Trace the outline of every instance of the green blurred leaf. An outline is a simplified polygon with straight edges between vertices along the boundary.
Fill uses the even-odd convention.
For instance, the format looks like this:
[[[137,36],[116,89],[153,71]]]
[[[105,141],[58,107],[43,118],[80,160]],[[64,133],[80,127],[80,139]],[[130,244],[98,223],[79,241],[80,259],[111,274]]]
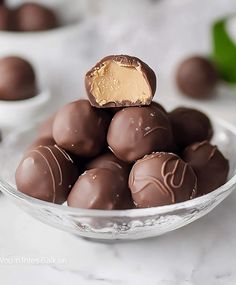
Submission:
[[[214,23],[212,27],[213,46],[213,50],[212,59],[213,61],[217,67],[222,78],[223,79],[231,83],[236,83],[236,47],[235,43],[231,40],[225,28],[225,24],[227,20],[227,18],[221,20]]]

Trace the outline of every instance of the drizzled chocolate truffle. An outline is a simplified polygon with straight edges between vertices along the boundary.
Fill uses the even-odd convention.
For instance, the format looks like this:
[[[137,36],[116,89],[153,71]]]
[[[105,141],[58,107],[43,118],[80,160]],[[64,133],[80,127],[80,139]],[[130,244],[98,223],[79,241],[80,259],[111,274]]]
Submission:
[[[87,157],[92,157],[98,155],[103,149],[106,145],[106,135],[108,127],[110,121],[110,117],[106,111],[94,108],[90,104],[88,100],[79,100],[66,105],[56,114],[53,126],[53,136],[57,144],[61,147],[77,155]]]
[[[13,57],[7,57],[0,59],[0,100],[20,100],[27,99],[33,97],[37,94],[36,77],[33,69],[29,62],[21,58],[11,56]]]
[[[175,142],[179,148],[183,148],[195,142],[206,140],[210,140],[213,134],[213,130],[212,125],[208,117],[203,113],[197,110],[183,107],[180,107],[170,112],[169,116],[172,126],[174,137]]]
[[[30,196],[46,201],[60,204],[66,201],[68,195],[79,175],[77,167],[69,155],[61,148],[55,145],[56,146],[44,146],[38,147],[27,152],[21,162],[16,171],[16,183],[18,190]]]
[[[172,142],[172,129],[168,117],[161,111],[157,108],[147,107],[135,107],[125,108],[115,114],[109,127],[107,139],[109,147],[116,156],[120,159],[127,162],[132,162],[146,155],[156,151],[168,150]]]
[[[182,157],[193,169],[196,174],[198,181],[198,195],[206,194],[216,189],[225,183],[227,179],[229,170],[229,163],[227,159],[223,155],[216,146],[212,145],[206,141],[195,143],[187,147],[184,152]]]
[[[86,74],[85,81],[86,90],[90,101],[93,106],[100,107],[109,107],[132,106],[149,105],[154,95],[156,88],[156,77],[154,71],[146,64],[138,58],[125,55],[113,55],[104,58],[98,63]]]
[[[72,190],[68,198],[68,205],[72,207],[91,209],[100,209],[107,210],[120,209],[123,205],[123,199],[126,191],[128,191],[126,182],[120,172],[114,171],[110,169],[106,168],[95,168],[87,171],[79,177]]]
[[[20,31],[29,32],[38,31],[42,31],[51,29],[55,28],[59,26],[58,20],[55,14],[49,9],[41,5],[34,3],[26,3],[22,5],[17,9],[16,10],[15,14],[17,25],[17,29]]]
[[[193,56],[183,61],[178,68],[176,78],[179,89],[187,96],[199,99],[203,99],[208,97],[212,95],[218,81],[218,76],[217,72],[215,68],[211,62],[205,58],[198,56]]]
[[[129,186],[131,190],[132,196],[136,206],[141,208],[159,206],[177,203],[185,201],[195,197],[197,189],[197,179],[191,167],[177,156],[170,153],[155,153],[146,156],[142,159],[137,161],[132,168],[129,179]]]

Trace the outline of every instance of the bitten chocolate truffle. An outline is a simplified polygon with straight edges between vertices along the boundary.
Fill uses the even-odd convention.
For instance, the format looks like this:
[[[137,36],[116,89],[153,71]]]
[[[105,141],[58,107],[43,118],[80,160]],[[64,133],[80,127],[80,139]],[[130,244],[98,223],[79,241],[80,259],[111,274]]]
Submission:
[[[52,116],[47,119],[39,126],[38,131],[38,137],[53,137],[53,125],[55,116],[56,115]]]
[[[106,137],[107,131],[110,121],[110,117],[108,113],[104,110],[97,109],[91,106],[88,100],[79,100],[66,105],[56,114],[53,126],[53,136],[57,144],[61,147],[77,155],[87,157],[92,157],[97,155],[105,148],[106,144]]]
[[[216,70],[214,66],[210,61],[205,58],[198,56],[193,56],[183,61],[178,68],[176,77],[178,88],[186,95],[198,99],[203,99],[208,97],[212,95],[218,81],[218,75]]]
[[[216,189],[225,183],[227,179],[229,170],[229,163],[227,159],[223,155],[216,146],[212,145],[206,141],[201,141],[203,142],[198,142],[191,145],[186,148],[182,156],[185,161],[192,167],[197,177],[198,183],[198,196],[206,194]]]
[[[172,129],[168,117],[161,111],[157,108],[147,107],[133,107],[125,108],[115,114],[109,127],[107,138],[110,150],[120,159],[127,162],[132,162],[142,157],[155,151],[161,151],[168,150],[172,143]]]
[[[55,28],[59,26],[58,20],[54,12],[47,8],[41,5],[34,3],[26,3],[20,6],[19,6],[15,13],[16,16],[17,28],[20,31],[29,32],[38,31],[42,31],[51,29]]]
[[[110,107],[131,106],[148,105],[150,104],[156,90],[156,77],[154,71],[146,64],[138,58],[125,55],[113,55],[104,58],[91,69],[86,75],[85,80],[85,84],[89,100],[94,107]]]
[[[79,177],[72,190],[68,198],[68,205],[72,207],[91,209],[98,209],[109,210],[120,209],[123,205],[123,197],[126,190],[127,192],[127,185],[122,175],[118,172],[105,168],[95,168],[87,171]]]
[[[60,204],[66,201],[68,195],[79,175],[77,167],[69,155],[61,148],[55,145],[56,146],[44,146],[38,147],[27,152],[21,162],[16,171],[16,183],[18,190],[30,196],[46,201]]]
[[[131,171],[129,179],[129,186],[131,190],[132,196],[136,206],[142,208],[160,206],[182,202],[194,198],[197,192],[197,179],[191,167],[176,155],[169,153],[163,153],[162,152],[148,155],[135,163]]]
[[[25,60],[21,58],[11,56],[13,57],[7,57],[0,59],[0,100],[8,100],[10,101],[15,100],[19,100],[28,99],[35,96],[37,93],[36,79],[34,71],[30,63]]]
[[[195,142],[206,140],[210,140],[213,134],[213,130],[212,125],[209,118],[203,113],[197,110],[183,107],[180,107],[170,112],[169,116],[172,126],[174,137],[175,142],[179,148],[183,148]]]

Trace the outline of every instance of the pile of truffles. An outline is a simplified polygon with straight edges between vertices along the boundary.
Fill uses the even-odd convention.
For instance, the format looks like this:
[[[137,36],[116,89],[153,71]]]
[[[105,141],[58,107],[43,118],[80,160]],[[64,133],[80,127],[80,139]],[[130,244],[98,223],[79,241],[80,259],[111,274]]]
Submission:
[[[5,57],[0,59],[0,100],[11,101],[22,100],[31,98],[37,95],[37,87],[36,76],[33,68],[31,64],[26,60],[19,57],[14,56]]]
[[[25,3],[13,9],[8,7],[4,4],[4,1],[0,1],[0,30],[9,31],[29,32],[42,31],[51,29],[55,28],[59,26],[59,22],[56,15],[50,9],[43,6],[39,4],[33,3]]]
[[[152,69],[138,58],[123,55],[106,57],[87,73],[85,77],[85,84],[89,100],[79,100],[68,104],[61,108],[54,116],[50,118],[39,128],[37,140],[29,148],[25,154],[16,171],[16,184],[19,191],[36,198],[55,203],[62,203],[67,200],[68,205],[72,207],[91,209],[104,209],[108,210],[152,207],[178,203],[209,193],[226,182],[229,169],[229,162],[216,147],[210,144],[213,133],[212,125],[208,117],[198,110],[182,107],[176,109],[169,113],[159,104],[152,101],[156,88],[156,76]]]

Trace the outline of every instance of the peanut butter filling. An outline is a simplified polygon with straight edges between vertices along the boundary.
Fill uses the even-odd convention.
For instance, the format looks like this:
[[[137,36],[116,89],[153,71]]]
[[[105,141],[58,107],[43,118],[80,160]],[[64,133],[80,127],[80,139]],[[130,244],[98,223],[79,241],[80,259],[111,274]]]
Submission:
[[[128,65],[124,65],[123,63],[110,60],[104,62],[101,68],[94,70],[90,90],[96,101],[100,106],[113,102],[121,103],[127,101],[134,103],[138,102],[144,104],[149,100],[152,95],[151,89],[139,65],[135,66]]]

